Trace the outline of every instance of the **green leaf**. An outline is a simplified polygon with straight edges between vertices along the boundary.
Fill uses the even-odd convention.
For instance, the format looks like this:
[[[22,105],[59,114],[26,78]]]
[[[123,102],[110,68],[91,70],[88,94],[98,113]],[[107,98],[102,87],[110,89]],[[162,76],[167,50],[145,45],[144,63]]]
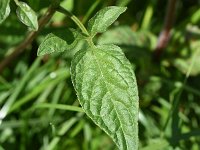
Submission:
[[[83,108],[88,116],[101,128],[109,135],[121,150],[134,150],[138,149],[138,94],[136,81],[134,73],[131,65],[129,61],[128,61],[120,48],[114,45],[103,45],[82,50],[77,53],[72,61],[71,72],[73,84],[77,93],[78,98]]]
[[[0,0],[0,24],[9,16],[10,12],[10,8],[9,4],[10,0]]]
[[[169,145],[168,141],[167,141],[164,139],[160,139],[162,138],[158,139],[151,139],[146,147],[144,147],[140,150],[162,150],[160,149],[165,150],[170,150],[171,149]]]
[[[106,30],[119,16],[121,14],[126,11],[127,8],[125,7],[124,7],[111,6],[107,7],[103,9],[98,12],[97,13],[96,15],[89,20],[88,25],[88,30],[91,36],[95,36],[97,33],[101,33],[106,31]]]
[[[200,74],[200,58],[199,60],[200,56],[200,43],[199,41],[195,41],[191,43],[190,48],[189,56],[185,56],[184,58],[179,58],[175,59],[174,64],[175,67],[183,73],[187,75],[188,74],[190,76],[196,76]]]
[[[142,47],[153,48],[151,49],[155,48],[157,40],[156,36],[151,33],[147,31],[142,31],[136,32],[132,30],[130,26],[126,26],[124,25],[122,26],[118,26],[111,29],[110,29],[102,34],[98,39],[98,43],[101,44],[114,44],[119,46],[122,48],[123,45],[125,47],[134,46]],[[131,50],[132,52],[132,47]]]
[[[55,52],[62,52],[73,49],[76,45],[78,41],[80,35],[78,31],[71,29],[67,29],[62,32],[63,33],[54,32],[56,33],[51,33],[47,35],[42,43],[40,44],[37,55],[39,56],[52,53]]]
[[[18,17],[20,21],[29,27],[30,27],[30,29],[37,31],[38,29],[38,25],[37,16],[35,12],[24,2],[19,2],[17,3],[18,7],[16,11]]]

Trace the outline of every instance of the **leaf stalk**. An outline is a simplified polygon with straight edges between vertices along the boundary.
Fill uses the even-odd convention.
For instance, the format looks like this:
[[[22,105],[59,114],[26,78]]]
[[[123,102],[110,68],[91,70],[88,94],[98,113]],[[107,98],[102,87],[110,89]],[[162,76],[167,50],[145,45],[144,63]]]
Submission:
[[[59,6],[57,10],[59,12],[64,14],[72,19],[76,25],[80,28],[83,33],[84,34],[88,36],[90,36],[87,30],[78,18],[73,14],[67,10],[60,6]]]

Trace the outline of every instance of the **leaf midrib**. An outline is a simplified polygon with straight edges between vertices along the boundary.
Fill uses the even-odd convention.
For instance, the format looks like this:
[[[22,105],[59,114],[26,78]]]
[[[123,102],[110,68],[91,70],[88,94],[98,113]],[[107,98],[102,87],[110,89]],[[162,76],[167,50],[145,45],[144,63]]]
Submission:
[[[106,82],[104,81],[105,80],[106,80],[103,74],[103,72],[98,62],[98,58],[96,56],[94,51],[96,50],[95,48],[95,50],[91,50],[91,53],[94,57],[94,59],[98,67],[98,68],[100,71],[102,78],[104,79],[103,81],[105,84],[105,86],[107,90],[111,96],[111,101],[113,105],[115,111],[117,115],[118,121],[119,119],[121,129],[123,133],[123,136],[125,140],[124,140],[126,144],[126,148],[127,148],[127,144],[125,136],[125,133],[122,127],[123,125],[123,124],[119,118],[119,115],[116,110],[114,103],[112,99],[113,99],[112,96],[112,94],[110,93],[112,93],[109,89]],[[123,143],[122,146],[123,148]]]
[[[23,8],[22,10],[22,6],[21,8],[22,12],[26,15],[27,19],[28,21],[29,19],[29,21],[34,28],[35,28],[35,26],[31,19],[29,18],[29,14],[28,16],[26,12]],[[33,12],[32,11],[32,13],[33,13]]]

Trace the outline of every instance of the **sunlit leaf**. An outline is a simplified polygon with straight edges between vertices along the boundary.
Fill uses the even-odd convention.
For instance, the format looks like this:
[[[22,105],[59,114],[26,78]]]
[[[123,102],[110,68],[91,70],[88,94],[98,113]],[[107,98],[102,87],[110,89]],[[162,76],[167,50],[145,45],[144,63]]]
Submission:
[[[90,19],[88,23],[88,30],[91,36],[93,36],[97,34],[97,33],[101,33],[105,31],[106,31],[106,30],[119,16],[121,14],[126,11],[126,7],[109,6],[109,7],[104,8],[98,12],[97,12],[95,16]]]
[[[32,10],[30,6],[29,6],[24,2],[19,2],[17,3],[18,7],[16,11],[18,17],[20,21],[26,25],[26,26],[30,27],[30,29],[34,30],[38,30],[38,24],[37,17],[36,13]]]
[[[9,4],[10,0],[1,0],[0,3],[0,24],[9,16],[10,12],[10,8]]]
[[[77,93],[78,98],[83,108],[88,116],[101,128],[109,135],[121,150],[136,150],[138,147],[138,94],[135,76],[131,64],[125,57],[123,53],[120,48],[114,45],[105,45],[103,46],[91,47],[91,48],[82,50],[77,53],[72,63],[71,72],[72,76],[72,80]]]

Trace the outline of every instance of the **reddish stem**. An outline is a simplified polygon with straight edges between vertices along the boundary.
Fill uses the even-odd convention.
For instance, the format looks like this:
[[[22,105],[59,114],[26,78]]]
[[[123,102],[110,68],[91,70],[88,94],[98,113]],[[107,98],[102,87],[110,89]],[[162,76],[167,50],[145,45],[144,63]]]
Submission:
[[[159,36],[157,45],[155,51],[155,55],[156,59],[159,59],[163,51],[167,46],[168,43],[170,39],[170,32],[173,25],[173,24],[175,17],[176,4],[177,0],[168,0],[168,5],[165,18],[164,23],[164,25],[162,31],[161,31]]]

